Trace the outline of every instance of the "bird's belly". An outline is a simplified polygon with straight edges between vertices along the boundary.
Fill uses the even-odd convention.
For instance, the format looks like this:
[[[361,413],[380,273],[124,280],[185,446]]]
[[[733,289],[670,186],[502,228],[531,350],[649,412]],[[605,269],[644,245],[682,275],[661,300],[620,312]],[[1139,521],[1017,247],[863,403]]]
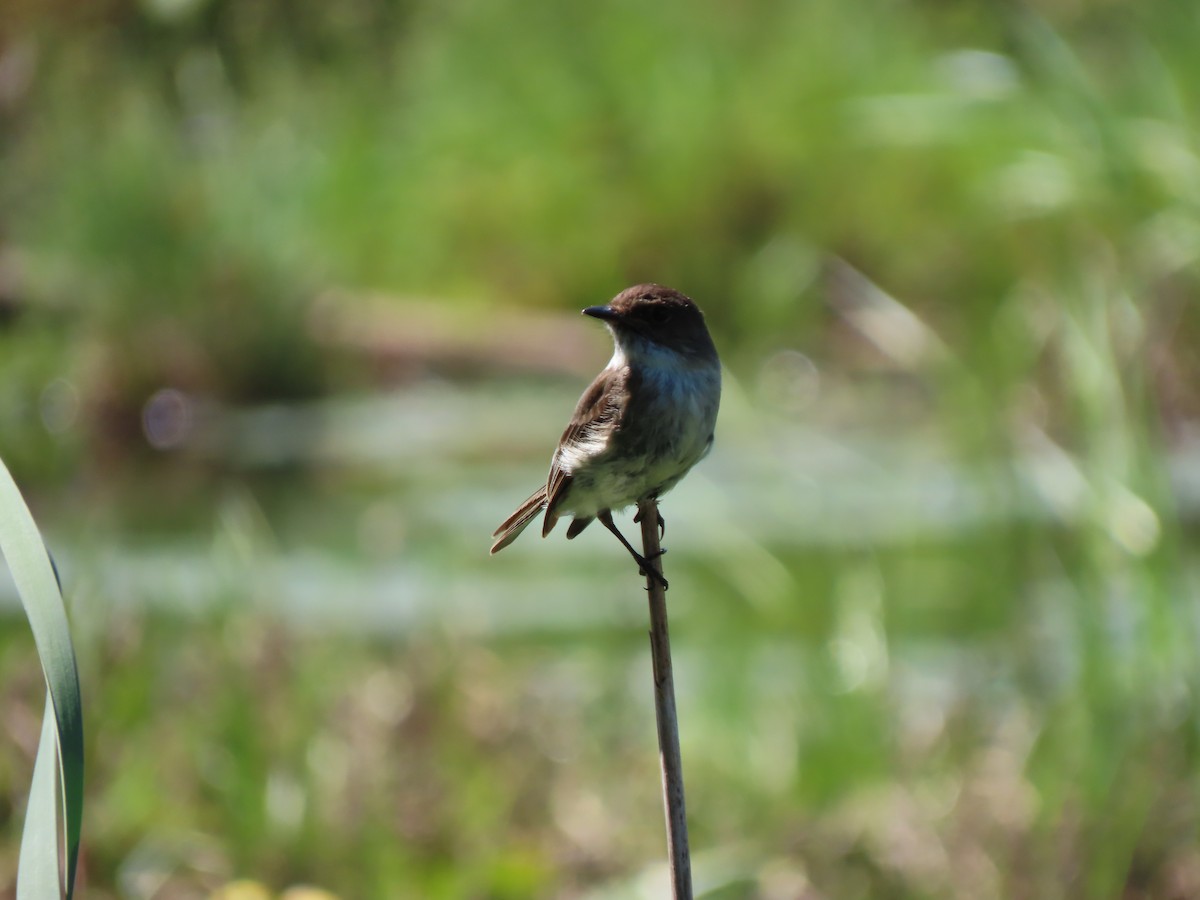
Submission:
[[[694,391],[686,391],[681,394],[662,393],[663,401],[644,409],[613,436],[612,446],[572,471],[573,480],[569,494],[562,505],[564,510],[581,517],[590,516],[603,509],[620,510],[651,494],[660,495],[675,485],[709,450],[716,414],[716,404],[704,403],[704,395]]]
[[[636,502],[639,498],[653,494],[661,494],[674,485],[690,467],[692,463],[667,465],[661,463],[648,466],[637,460],[615,459],[595,466],[576,475],[564,508],[578,516],[590,516],[602,509],[621,510]]]

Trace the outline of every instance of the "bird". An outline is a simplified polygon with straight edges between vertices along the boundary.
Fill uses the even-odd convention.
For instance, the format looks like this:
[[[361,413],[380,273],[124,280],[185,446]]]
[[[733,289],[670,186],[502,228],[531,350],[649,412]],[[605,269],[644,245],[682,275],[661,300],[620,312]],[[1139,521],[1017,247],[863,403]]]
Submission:
[[[668,583],[628,541],[613,522],[612,514],[644,500],[656,500],[678,483],[712,448],[721,392],[721,365],[702,312],[693,300],[674,289],[649,282],[624,289],[606,305],[588,306],[581,313],[604,322],[615,341],[612,358],[581,396],[553,454],[546,483],[531,494],[493,533],[492,555],[510,545],[543,511],[542,536],[547,537],[561,517],[573,517],[565,536],[573,540],[595,519],[613,533],[645,573],[666,588]]]

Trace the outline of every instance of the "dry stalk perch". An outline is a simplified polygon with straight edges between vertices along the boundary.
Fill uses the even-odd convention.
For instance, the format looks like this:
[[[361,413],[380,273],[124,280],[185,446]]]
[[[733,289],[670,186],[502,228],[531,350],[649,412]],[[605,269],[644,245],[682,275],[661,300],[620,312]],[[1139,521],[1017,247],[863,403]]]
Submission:
[[[661,768],[666,828],[673,897],[677,900],[692,900],[692,885],[684,787],[665,594],[661,581],[647,574],[650,621],[650,638],[654,683],[654,697]],[[638,502],[638,516],[641,526],[644,558],[661,573],[660,523],[656,499],[647,499]]]

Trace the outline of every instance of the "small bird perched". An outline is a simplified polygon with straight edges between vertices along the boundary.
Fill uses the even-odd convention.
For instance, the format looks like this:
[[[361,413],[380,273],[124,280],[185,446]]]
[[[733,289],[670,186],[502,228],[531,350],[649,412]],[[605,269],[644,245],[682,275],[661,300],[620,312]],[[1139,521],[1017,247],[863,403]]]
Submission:
[[[720,362],[700,310],[692,300],[671,288],[644,283],[622,291],[608,305],[588,307],[581,312],[606,322],[616,345],[611,360],[582,395],[552,457],[547,483],[536,490],[494,533],[493,554],[507,546],[545,509],[542,532],[544,538],[564,515],[574,516],[566,537],[572,540],[595,518],[613,533],[639,564],[639,568],[667,587],[666,582],[618,531],[610,514],[645,499],[657,498],[676,484],[711,448],[721,392]]]

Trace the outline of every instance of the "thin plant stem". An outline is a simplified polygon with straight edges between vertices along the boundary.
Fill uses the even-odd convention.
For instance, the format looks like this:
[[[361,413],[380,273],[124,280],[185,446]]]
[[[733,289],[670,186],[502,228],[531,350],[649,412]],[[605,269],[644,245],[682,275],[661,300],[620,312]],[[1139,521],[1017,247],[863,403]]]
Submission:
[[[647,574],[647,587],[649,595],[650,637],[654,682],[654,695],[661,768],[667,839],[673,900],[692,900],[692,883],[685,803],[685,796],[665,596],[665,591],[660,582]],[[642,533],[643,553],[649,565],[661,572],[660,523],[656,501],[652,498],[638,502],[638,512]]]

